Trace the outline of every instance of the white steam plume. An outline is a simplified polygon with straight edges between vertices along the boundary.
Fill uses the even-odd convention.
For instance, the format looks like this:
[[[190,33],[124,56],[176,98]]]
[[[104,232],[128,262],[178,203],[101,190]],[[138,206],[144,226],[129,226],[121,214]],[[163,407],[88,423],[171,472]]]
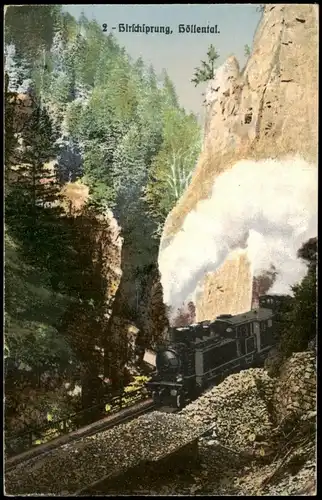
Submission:
[[[258,161],[244,160],[237,163],[229,170],[221,174],[215,181],[210,199],[200,201],[194,210],[188,214],[181,229],[169,246],[159,253],[159,263],[165,303],[175,309],[181,306],[195,291],[203,276],[208,272],[215,271],[224,261],[231,250],[246,246],[255,277],[274,265],[278,273],[277,278],[270,291],[274,293],[290,293],[290,287],[306,274],[306,265],[297,256],[297,251],[309,238],[317,236],[317,167],[298,157],[280,160],[264,160]]]

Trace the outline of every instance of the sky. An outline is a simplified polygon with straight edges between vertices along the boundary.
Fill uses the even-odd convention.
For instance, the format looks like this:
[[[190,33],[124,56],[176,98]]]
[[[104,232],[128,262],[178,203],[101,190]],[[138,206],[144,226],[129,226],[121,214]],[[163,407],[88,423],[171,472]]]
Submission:
[[[258,4],[197,4],[143,5],[107,5],[85,4],[83,5],[64,5],[63,9],[69,11],[77,20],[82,10],[88,19],[94,19],[100,24],[107,23],[107,34],[112,31],[120,45],[124,46],[129,55],[135,59],[141,56],[147,65],[152,64],[157,73],[161,73],[162,69],[166,69],[169,76],[175,85],[180,104],[189,112],[194,112],[202,121],[204,114],[202,93],[205,87],[200,85],[196,87],[191,82],[194,73],[194,69],[200,65],[201,60],[205,60],[209,45],[213,44],[219,54],[218,65],[222,64],[233,53],[237,58],[242,68],[246,61],[243,48],[246,44],[251,47],[254,34],[260,18],[260,14],[256,8]],[[134,33],[118,32],[118,25],[122,23],[139,24],[149,26],[169,26],[174,33],[168,35],[159,33]],[[186,33],[178,33],[178,24],[204,26],[217,26],[218,34]],[[116,29],[112,30],[113,25]]]

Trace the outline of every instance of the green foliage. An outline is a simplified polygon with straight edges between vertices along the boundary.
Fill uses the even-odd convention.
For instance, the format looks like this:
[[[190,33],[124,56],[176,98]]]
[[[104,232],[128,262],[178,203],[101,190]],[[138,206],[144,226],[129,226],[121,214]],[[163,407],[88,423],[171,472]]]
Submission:
[[[145,172],[137,176],[135,195],[137,199],[143,198],[143,203],[137,203],[136,218],[142,217],[142,210],[151,214],[163,206],[161,219],[156,222],[160,225],[164,219],[166,211],[170,209],[186,185],[193,161],[187,166],[183,165],[191,153],[185,151],[186,146],[181,147],[180,160],[177,151],[170,149],[165,136],[169,112],[178,114],[177,124],[190,119],[180,108],[174,86],[165,70],[159,79],[152,66],[145,68],[142,58],[132,64],[124,49],[120,48],[112,34],[105,36],[100,27],[95,21],[90,21],[83,15],[77,23],[70,14],[61,12],[60,6],[45,7],[37,6],[34,13],[29,7],[23,8],[29,24],[36,23],[40,30],[32,36],[32,50],[21,52],[29,61],[32,55],[34,84],[45,101],[51,104],[51,115],[57,125],[63,122],[64,130],[76,143],[81,144],[85,181],[90,186],[91,205],[100,210],[124,203],[124,197],[121,192],[133,187],[129,180],[139,161],[140,167],[136,172]],[[175,154],[175,174],[162,184],[156,207],[154,201],[146,206],[144,193],[147,188],[149,175],[152,163],[166,159],[167,170],[173,168],[173,154]],[[12,8],[8,24],[8,40],[20,50],[21,40],[18,28],[22,12]],[[208,62],[203,64],[203,69],[208,72],[213,70],[214,62],[218,56],[213,46],[209,46]],[[117,206],[118,212],[126,214],[130,208]],[[177,129],[172,127],[172,134],[177,135]],[[131,138],[134,133],[136,138],[131,146]],[[198,140],[193,139],[193,148]]]
[[[294,298],[291,304],[290,310],[283,315],[281,326],[281,336],[280,349],[284,357],[288,357],[294,352],[305,350],[310,340],[314,339],[317,333],[316,316],[316,310],[317,304],[316,297],[317,279],[316,274],[317,252],[317,239],[313,238],[303,245],[299,252],[299,257],[306,261],[308,265],[308,270],[307,274],[300,283],[292,287]]]
[[[91,91],[85,106],[80,100],[72,102],[66,106],[64,122],[70,135],[82,145],[84,180],[89,186],[91,199],[90,204],[98,210],[113,208],[122,226],[124,236],[132,241],[141,239],[141,248],[145,245],[137,228],[138,221],[149,215],[151,232],[160,231],[167,214],[187,186],[200,148],[200,129],[193,115],[187,116],[179,106],[175,88],[165,70],[159,79],[152,66],[145,68],[142,59],[132,63],[124,52],[117,44],[113,35],[105,36],[84,18],[82,22],[83,30],[82,35],[78,35],[72,50],[65,48],[73,54],[76,71],[76,83],[82,79],[84,59],[88,44],[95,53],[96,69]],[[216,57],[211,47],[208,53],[211,61]],[[156,177],[160,182],[160,186],[152,180]]]
[[[203,66],[195,68],[194,78],[190,81],[195,84],[195,86],[203,82],[206,82],[214,77],[215,62],[219,58],[219,54],[216,51],[215,47],[211,44],[209,48],[207,53],[208,61],[201,61],[202,65]]]
[[[128,394],[128,396],[123,396],[121,402],[123,409],[136,403],[141,397],[138,393],[139,389],[144,387],[145,383],[149,380],[149,377],[143,376],[135,376],[133,381],[129,385],[124,388],[124,392]],[[119,408],[119,402],[120,404],[119,398],[116,398],[112,404],[105,404],[105,412],[107,413],[112,412],[115,407],[115,403],[117,408]]]
[[[66,341],[58,332],[56,328],[59,318],[68,305],[69,299],[53,292],[48,287],[48,273],[42,273],[22,262],[17,246],[6,232],[5,237],[5,259],[6,263],[5,274],[5,344],[11,359],[15,359],[33,368],[51,365],[66,367],[69,360],[73,358],[73,353]]]
[[[60,16],[61,10],[61,5],[31,5],[23,6],[8,6],[5,17],[5,36],[6,44],[14,44],[19,52],[31,60],[41,52],[43,48],[49,50],[53,39],[56,24]]]
[[[149,380],[149,377],[145,376],[135,376],[133,382],[126,387],[125,387],[124,391],[129,393],[132,392],[137,391],[140,387],[144,387],[145,383]]]
[[[166,217],[187,187],[190,181],[201,147],[201,135],[199,126],[196,119],[193,115],[186,115],[182,110],[175,108],[170,108],[165,111],[163,115],[163,141],[162,146],[158,154],[153,160],[149,174],[149,180],[145,192],[146,199],[152,214],[158,225],[158,234],[161,230]]]
[[[163,85],[162,93],[165,100],[166,101],[164,101],[167,106],[172,107],[178,108],[179,104],[177,95],[174,84],[173,84],[168,75],[165,69],[164,71],[163,69],[161,81]]]
[[[133,124],[118,144],[113,156],[113,184],[116,191],[121,198],[125,209],[129,206],[133,204],[137,201],[136,197],[140,195],[140,189],[144,184],[146,172],[144,144],[142,143],[140,131],[137,125]]]
[[[53,144],[55,140],[55,136],[49,116],[44,108],[37,107],[31,116],[27,129],[24,133],[19,147],[15,148],[11,164],[7,167],[9,171],[8,189],[5,201],[5,214],[8,232],[14,239],[20,243],[20,251],[29,264],[41,269],[50,271],[53,285],[56,280],[55,274],[58,267],[58,275],[63,258],[64,237],[58,222],[62,211],[58,204],[60,187],[56,179],[56,175],[49,166],[49,162],[55,154],[55,148]]]
[[[245,57],[249,57],[251,53],[251,49],[250,46],[246,44],[244,47],[244,51]]]
[[[9,179],[10,170],[10,166],[14,150],[17,144],[17,137],[15,136],[14,123],[14,105],[10,102],[10,98],[13,94],[8,92],[9,81],[9,77],[7,73],[5,73],[5,129],[5,152],[4,150],[5,158],[5,179],[7,183]]]
[[[26,17],[26,30],[21,30],[22,19],[16,7],[7,27],[6,41],[15,44],[19,57],[16,64],[25,66],[43,106],[37,107],[21,137],[16,138],[12,126],[13,118],[12,107],[6,105],[6,196],[5,211],[8,237],[16,244],[15,252],[23,263],[23,269],[7,266],[6,323],[10,352],[32,364],[49,360],[54,364],[59,357],[65,361],[73,352],[90,377],[98,373],[101,357],[95,349],[109,346],[106,295],[109,281],[104,260],[108,255],[109,233],[96,216],[111,207],[122,227],[122,234],[129,258],[126,272],[129,279],[136,283],[143,279],[144,269],[156,258],[157,242],[151,235],[159,234],[165,218],[188,184],[200,149],[200,129],[194,116],[188,115],[180,107],[174,86],[165,70],[159,77],[152,67],[146,68],[141,58],[133,63],[112,34],[105,36],[99,24],[82,16],[78,22],[70,14],[61,12],[61,6],[23,7]],[[61,144],[72,141],[81,151],[83,181],[89,186],[90,198],[87,208],[79,217],[69,217],[60,210],[60,186],[56,172],[48,169],[48,162],[54,161],[58,153],[56,146],[58,137]],[[141,297],[129,297],[122,316],[131,315]],[[210,47],[209,54],[210,68],[217,56]],[[48,303],[52,306],[55,319],[51,319]],[[59,298],[65,297],[67,303],[62,307]],[[25,292],[32,303],[26,303]]]
[[[133,233],[133,225],[146,214],[150,219],[152,232],[156,224],[161,227],[166,215],[187,185],[195,159],[195,150],[199,148],[199,132],[196,120],[180,109],[174,86],[165,69],[159,78],[151,65],[147,69],[141,59],[132,63],[124,50],[119,47],[113,35],[105,36],[96,22],[87,20],[83,15],[78,23],[67,13],[55,17],[51,51],[43,42],[38,56],[44,58],[33,74],[44,100],[51,104],[51,115],[57,124],[63,123],[64,130],[75,143],[81,145],[83,163],[84,179],[90,188],[90,205],[99,210],[114,208],[123,220],[128,220],[129,212],[133,220],[127,224],[129,233]],[[153,171],[161,169],[161,162],[165,165],[162,186],[154,195],[151,178],[163,176]],[[208,53],[209,63],[204,63],[204,68],[210,71],[217,57],[214,47],[210,46]],[[184,144],[173,147],[168,142],[170,133],[175,140]],[[188,121],[193,122],[194,134],[190,135],[191,126]],[[146,190],[151,194],[146,197]],[[184,138],[186,132],[188,140]]]
[[[82,133],[82,129],[81,128],[83,124],[82,122],[83,114],[83,106],[81,102],[74,100],[67,105],[66,109],[65,122],[66,130],[70,138],[77,141],[80,137]]]
[[[5,41],[7,45],[11,44],[15,46],[16,52],[20,59],[27,61],[29,67],[28,78],[32,78],[34,91],[39,95],[41,87],[45,88],[49,85],[48,73],[45,69],[47,64],[47,54],[51,47],[55,32],[58,26],[61,15],[61,5],[55,5],[48,6],[44,5],[30,5],[22,6],[8,6],[5,17]]]

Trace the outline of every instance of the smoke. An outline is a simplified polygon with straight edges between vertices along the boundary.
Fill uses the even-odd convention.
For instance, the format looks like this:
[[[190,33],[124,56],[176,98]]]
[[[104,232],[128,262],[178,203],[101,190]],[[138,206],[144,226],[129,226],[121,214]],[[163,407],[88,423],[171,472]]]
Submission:
[[[258,161],[244,160],[237,163],[229,170],[221,174],[215,181],[210,199],[200,201],[194,210],[189,213],[184,222],[181,230],[159,256],[159,263],[165,303],[174,309],[178,309],[200,289],[200,281],[206,273],[215,271],[224,261],[231,250],[245,247],[252,266],[253,276],[258,276],[275,267],[277,274],[270,293],[290,293],[290,287],[301,279],[306,273],[306,264],[297,257],[297,251],[308,239],[317,235],[317,167],[298,157],[281,160],[264,160]]]

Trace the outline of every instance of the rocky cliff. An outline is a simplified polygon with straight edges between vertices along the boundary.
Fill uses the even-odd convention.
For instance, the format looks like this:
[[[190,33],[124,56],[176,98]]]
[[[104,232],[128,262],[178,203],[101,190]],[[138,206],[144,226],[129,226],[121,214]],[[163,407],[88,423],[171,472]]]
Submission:
[[[244,69],[241,72],[236,58],[232,56],[217,70],[214,79],[209,83],[206,93],[207,116],[206,120],[204,145],[190,185],[167,218],[162,237],[159,256],[159,264],[166,248],[168,253],[176,235],[184,230],[185,218],[195,210],[200,201],[208,199],[215,181],[220,174],[228,170],[242,159],[256,161],[299,156],[305,161],[316,164],[317,158],[317,69],[318,11],[315,5],[283,4],[271,4],[266,7],[254,38],[253,51]],[[231,253],[216,271],[202,275],[198,287],[201,291],[196,298],[197,320],[211,319],[221,313],[237,313],[251,308],[253,275],[247,252],[241,249],[237,252]]]
[[[93,243],[95,247],[93,253],[93,263],[96,263],[103,255],[102,266],[102,272],[107,281],[108,285],[106,289],[106,301],[110,304],[114,297],[119,286],[122,274],[121,267],[121,256],[123,240],[120,235],[120,228],[111,211],[107,211],[106,213],[95,216],[95,226],[93,223]],[[84,221],[86,213],[85,207],[89,197],[89,188],[79,180],[77,181],[64,184],[61,191],[62,199],[61,203],[65,211],[77,218],[83,215]]]

